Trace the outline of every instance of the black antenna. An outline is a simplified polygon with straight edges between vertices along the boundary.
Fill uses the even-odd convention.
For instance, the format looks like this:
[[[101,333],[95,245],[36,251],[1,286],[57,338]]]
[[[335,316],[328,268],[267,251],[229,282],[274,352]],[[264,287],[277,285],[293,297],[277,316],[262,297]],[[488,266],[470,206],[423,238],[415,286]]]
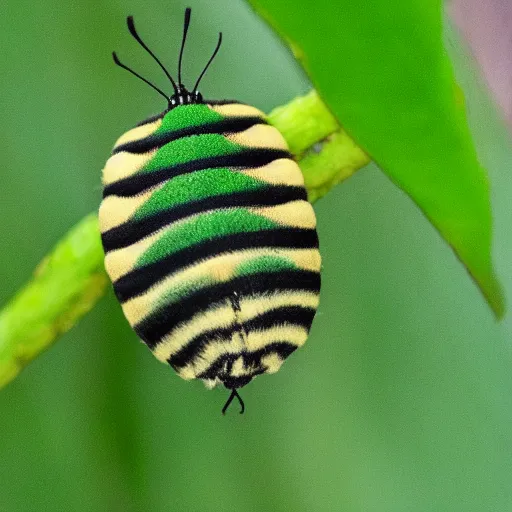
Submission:
[[[185,11],[185,15],[183,35],[182,41],[179,58],[178,75],[178,82],[181,87],[182,81],[181,75],[182,65],[182,59],[188,30],[190,22],[191,14],[191,8],[187,7]]]
[[[113,52],[112,55],[115,63],[122,68],[128,71],[143,81],[163,96],[167,100],[168,100],[168,96],[160,89],[156,86],[130,68],[120,62],[116,54],[116,52]]]
[[[127,16],[127,22],[128,28],[131,34],[137,41],[153,58],[157,62],[171,82],[173,86],[175,92],[177,93],[178,90],[175,82],[167,70],[156,56],[141,39],[136,30],[132,16]]]
[[[235,397],[237,397],[241,406],[241,409],[240,414],[243,414],[245,409],[244,403],[242,399],[238,393],[237,392],[235,388],[233,388],[231,393],[222,410],[222,414],[225,414],[229,406]]]
[[[222,32],[220,32],[218,42],[216,47],[210,59],[200,75],[196,83],[192,92],[196,92],[199,84],[205,73],[213,60],[218,52],[220,48],[222,41]],[[239,399],[240,401],[240,397],[238,397]]]

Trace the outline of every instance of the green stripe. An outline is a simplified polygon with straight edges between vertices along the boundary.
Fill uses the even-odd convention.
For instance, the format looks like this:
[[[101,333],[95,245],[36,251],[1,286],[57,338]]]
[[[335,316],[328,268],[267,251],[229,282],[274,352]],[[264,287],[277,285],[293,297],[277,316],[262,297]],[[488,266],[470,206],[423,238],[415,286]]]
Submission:
[[[162,134],[175,131],[193,126],[199,126],[204,124],[215,123],[223,120],[226,118],[218,113],[212,110],[206,104],[198,104],[196,105],[189,105],[176,107],[172,109],[166,114],[162,120],[162,123],[155,134]]]
[[[180,138],[169,143],[160,148],[152,159],[138,172],[140,173],[149,172],[163,168],[188,162],[196,159],[235,154],[245,150],[243,146],[231,142],[220,134],[204,134]]]
[[[176,227],[171,228],[140,256],[136,263],[135,268],[156,262],[177,251],[201,242],[225,235],[243,232],[254,232],[262,230],[273,229],[279,227],[277,223],[265,217],[253,213],[243,208],[235,208],[237,209],[219,210],[198,215],[187,221],[178,223]]]
[[[153,193],[149,199],[140,207],[136,211],[133,218],[137,220],[152,215],[176,205],[203,199],[210,196],[239,192],[260,190],[271,187],[268,183],[248,176],[238,171],[232,171],[226,168],[218,168],[214,169],[208,169],[189,174],[180,175],[166,182],[164,186]]]
[[[278,272],[282,270],[295,270],[299,267],[293,261],[288,258],[282,256],[264,255],[244,262],[237,267],[234,273],[237,276],[247,275],[262,272]]]

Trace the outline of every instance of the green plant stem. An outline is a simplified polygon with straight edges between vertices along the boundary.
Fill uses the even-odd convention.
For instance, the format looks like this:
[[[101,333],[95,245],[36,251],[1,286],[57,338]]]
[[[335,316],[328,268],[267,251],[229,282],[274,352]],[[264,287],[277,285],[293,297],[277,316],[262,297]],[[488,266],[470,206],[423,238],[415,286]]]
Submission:
[[[340,127],[336,120],[314,90],[307,94],[296,98],[287,104],[276,108],[268,116],[269,122],[281,131],[291,151],[297,159],[303,174],[309,200],[314,202],[323,196],[337,184],[352,175],[355,171],[369,163],[370,159]]]
[[[27,364],[57,340],[59,336],[75,325],[78,320],[88,312],[105,293],[108,281],[103,264],[104,253],[101,244],[97,216],[91,213],[67,233],[37,268],[32,279],[24,286],[0,312],[0,388],[12,381]],[[369,162],[368,157],[341,129],[335,119],[314,91],[295,99],[286,105],[277,108],[269,114],[269,122],[279,129],[287,141],[303,172],[306,186],[311,202],[320,198],[339,182],[345,179]]]
[[[276,108],[268,115],[268,119],[271,124],[278,128],[285,138],[292,153],[299,159],[310,148],[330,135],[340,130],[339,124],[327,107],[321,100],[316,91],[312,90],[308,94],[296,98],[287,104]]]
[[[0,313],[0,388],[14,379],[25,365],[50,345],[62,334],[68,330],[84,315],[92,308],[105,292],[108,281],[103,265],[103,254],[96,215],[91,214],[78,223],[57,245],[35,270],[32,280],[22,288]]]

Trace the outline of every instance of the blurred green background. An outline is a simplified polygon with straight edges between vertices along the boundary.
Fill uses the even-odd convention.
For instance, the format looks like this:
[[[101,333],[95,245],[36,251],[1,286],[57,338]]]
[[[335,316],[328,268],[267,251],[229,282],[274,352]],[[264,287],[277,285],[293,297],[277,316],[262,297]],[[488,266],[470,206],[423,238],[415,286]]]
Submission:
[[[261,377],[243,391],[247,414],[219,414],[228,393],[222,390],[207,391],[201,383],[181,381],[169,368],[157,362],[129,328],[111,291],[84,320],[0,393],[0,511],[62,510],[187,511],[512,511],[512,367],[510,315],[499,325],[461,264],[418,209],[371,164],[316,204],[324,265],[321,304],[308,344],[291,358],[277,375]],[[123,19],[133,13],[140,32],[172,68],[177,61],[184,6],[194,9],[184,74],[189,84],[197,75],[213,50],[218,30],[224,31],[225,44],[201,87],[206,97],[240,99],[267,111],[309,90],[307,81],[285,48],[243,2],[234,0],[62,2],[22,2],[4,4],[0,35],[2,136],[0,298],[4,304],[27,279],[35,266],[62,234],[100,203],[100,171],[116,138],[130,126],[165,107],[158,95],[112,64],[110,53],[115,48],[121,59],[165,87],[165,78],[130,38]],[[467,58],[450,31],[446,39],[463,85],[481,159],[490,173],[495,224],[495,263],[508,297],[512,297],[511,145]]]

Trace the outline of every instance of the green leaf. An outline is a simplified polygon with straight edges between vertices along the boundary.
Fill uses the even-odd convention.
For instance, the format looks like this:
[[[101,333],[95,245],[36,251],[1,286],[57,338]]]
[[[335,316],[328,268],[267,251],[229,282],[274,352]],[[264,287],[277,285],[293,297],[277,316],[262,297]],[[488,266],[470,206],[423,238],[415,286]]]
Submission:
[[[478,161],[467,123],[462,96],[455,83],[452,68],[442,43],[442,2],[413,0],[394,2],[344,2],[296,0],[292,9],[288,0],[249,0],[289,43],[296,56],[301,60],[316,88],[344,128],[392,180],[411,197],[438,230],[470,272],[498,317],[504,314],[504,301],[491,262],[491,214],[488,183],[485,172]]]

